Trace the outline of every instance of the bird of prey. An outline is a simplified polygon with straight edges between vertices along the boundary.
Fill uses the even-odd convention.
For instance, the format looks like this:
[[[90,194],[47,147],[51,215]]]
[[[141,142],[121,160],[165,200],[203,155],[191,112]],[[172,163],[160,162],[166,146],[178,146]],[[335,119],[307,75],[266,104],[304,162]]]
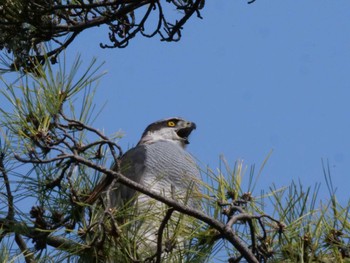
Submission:
[[[195,123],[176,117],[155,121],[145,129],[138,144],[123,155],[120,162],[120,172],[125,176],[155,192],[175,200],[194,209],[199,209],[199,195],[200,175],[198,167],[190,154],[186,151],[186,147],[189,143],[189,136],[196,127]],[[110,208],[119,209],[126,206],[135,208],[133,214],[134,220],[131,215],[123,221],[128,220],[135,222],[133,225],[133,235],[136,240],[137,254],[143,259],[151,257],[157,251],[158,231],[160,226],[169,207],[151,198],[117,182],[114,186],[109,186],[109,200]],[[186,231],[190,231],[194,224],[188,221],[181,225],[179,222],[185,218],[176,211],[168,222],[162,241],[162,251],[174,251],[174,248],[178,250],[184,246],[185,238],[180,236]],[[176,262],[172,260],[166,260],[166,262]]]

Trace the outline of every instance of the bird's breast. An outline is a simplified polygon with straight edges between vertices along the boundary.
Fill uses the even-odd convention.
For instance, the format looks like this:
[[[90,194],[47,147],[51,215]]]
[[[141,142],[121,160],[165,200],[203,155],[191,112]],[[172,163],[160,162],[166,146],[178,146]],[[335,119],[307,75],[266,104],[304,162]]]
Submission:
[[[146,150],[145,166],[144,175],[142,181],[143,184],[148,186],[153,190],[159,192],[164,191],[168,192],[172,186],[176,191],[181,190],[182,192],[189,188],[192,183],[197,183],[200,177],[198,168],[191,155],[180,146],[171,142],[157,142],[146,146],[145,150]]]

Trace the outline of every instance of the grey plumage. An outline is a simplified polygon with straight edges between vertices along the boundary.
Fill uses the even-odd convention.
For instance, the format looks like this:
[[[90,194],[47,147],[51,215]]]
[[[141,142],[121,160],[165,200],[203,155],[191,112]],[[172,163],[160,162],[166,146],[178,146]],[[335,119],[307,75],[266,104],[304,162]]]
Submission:
[[[175,191],[175,198],[177,195],[178,201],[184,202],[187,200],[180,200],[186,197],[186,191],[191,185],[195,186],[200,181],[200,176],[198,168],[191,155],[180,146],[175,143],[167,141],[158,141],[151,144],[146,144],[140,145],[128,151],[123,158],[121,164],[121,170],[122,174],[137,182],[149,187],[154,191],[164,194],[171,198],[171,193]],[[112,206],[119,206],[128,201],[134,196],[135,191],[121,184],[111,195],[111,202]],[[189,205],[193,206],[191,199]]]

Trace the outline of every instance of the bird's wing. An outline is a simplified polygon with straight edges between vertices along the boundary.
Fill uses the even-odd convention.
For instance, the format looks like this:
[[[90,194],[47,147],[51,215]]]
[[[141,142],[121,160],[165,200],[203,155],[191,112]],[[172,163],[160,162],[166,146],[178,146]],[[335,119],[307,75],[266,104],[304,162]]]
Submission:
[[[113,182],[113,178],[109,176],[104,176],[101,180],[95,187],[92,191],[90,195],[84,200],[85,203],[90,204],[94,203],[98,199],[102,192],[106,191],[109,188],[114,190],[110,192],[111,206],[114,207],[120,205],[130,200],[135,194],[135,190],[128,188],[125,186],[116,182],[114,186],[110,187]],[[140,145],[131,149],[124,154],[121,159],[120,164],[120,171],[123,175],[136,182],[141,182],[142,176],[144,172],[145,168],[144,164],[146,155],[144,146]],[[116,166],[115,164],[111,166],[111,170],[116,170]]]
[[[142,183],[142,179],[145,171],[145,166],[146,150],[143,145],[139,145],[131,149],[125,153],[121,160],[120,166],[120,170],[121,174],[138,183]],[[127,186],[117,183],[116,184],[113,191],[111,191],[110,196],[111,206],[116,207],[120,206],[131,200],[135,194],[135,190],[127,187]]]

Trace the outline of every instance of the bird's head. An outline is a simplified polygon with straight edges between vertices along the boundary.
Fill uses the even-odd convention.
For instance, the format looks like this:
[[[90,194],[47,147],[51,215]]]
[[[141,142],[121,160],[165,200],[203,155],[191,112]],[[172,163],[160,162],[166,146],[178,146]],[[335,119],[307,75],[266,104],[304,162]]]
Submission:
[[[138,144],[148,144],[163,140],[164,141],[171,141],[180,144],[183,148],[187,144],[189,144],[188,138],[192,131],[196,128],[196,124],[192,122],[176,117],[165,119],[153,123],[148,126],[145,130]]]

